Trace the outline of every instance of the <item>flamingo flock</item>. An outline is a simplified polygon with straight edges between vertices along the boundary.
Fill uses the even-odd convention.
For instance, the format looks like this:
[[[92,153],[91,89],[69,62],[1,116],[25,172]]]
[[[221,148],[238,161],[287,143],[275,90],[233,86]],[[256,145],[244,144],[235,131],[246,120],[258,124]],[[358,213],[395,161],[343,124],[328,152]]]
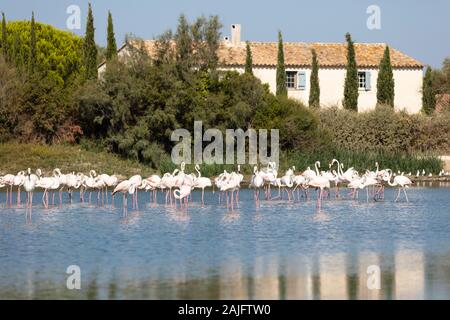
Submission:
[[[59,168],[55,168],[50,176],[44,176],[39,168],[34,172],[29,168],[16,174],[7,174],[0,177],[0,188],[6,188],[6,207],[12,207],[14,188],[17,192],[16,204],[20,208],[22,189],[26,192],[25,208],[33,207],[33,192],[37,189],[42,190],[42,203],[45,208],[49,208],[51,195],[51,205],[55,206],[55,195],[58,194],[58,205],[63,206],[63,192],[67,192],[70,204],[73,202],[73,192],[78,189],[80,197],[80,202],[92,203],[92,192],[97,193],[97,205],[108,204],[109,195],[111,191],[111,206],[114,202],[114,196],[120,192],[123,197],[123,205],[125,210],[128,206],[128,199],[130,195],[133,208],[138,209],[138,191],[149,192],[149,202],[157,203],[157,191],[165,193],[165,204],[183,207],[187,207],[192,200],[192,190],[201,189],[201,205],[205,203],[204,197],[205,189],[212,188],[213,192],[217,187],[219,204],[223,201],[232,211],[239,201],[239,191],[245,177],[241,174],[239,164],[236,171],[230,172],[224,171],[212,180],[201,175],[200,166],[195,164],[195,173],[187,173],[185,163],[181,163],[180,167],[161,176],[155,174],[146,178],[139,175],[135,175],[122,181],[116,175],[98,174],[94,169],[87,174],[72,172],[63,174]],[[345,169],[344,164],[334,158],[328,165],[327,170],[321,170],[321,164],[318,160],[312,169],[308,166],[305,171],[297,172],[295,166],[288,168],[285,172],[280,174],[276,162],[270,162],[263,167],[254,166],[248,187],[253,189],[255,203],[259,205],[262,198],[260,192],[264,192],[263,198],[267,201],[280,200],[286,195],[288,201],[293,201],[311,198],[310,190],[316,190],[316,197],[318,205],[331,197],[331,189],[335,190],[334,194],[335,198],[344,198],[341,194],[342,188],[346,187],[348,191],[347,199],[359,199],[359,192],[365,189],[366,200],[372,199],[378,201],[384,199],[384,186],[397,187],[398,191],[395,201],[399,200],[403,191],[405,199],[409,201],[406,191],[413,182],[403,173],[395,173],[389,168],[380,170],[378,163],[374,163],[376,168],[360,173],[353,168]],[[277,191],[273,196],[272,188]]]

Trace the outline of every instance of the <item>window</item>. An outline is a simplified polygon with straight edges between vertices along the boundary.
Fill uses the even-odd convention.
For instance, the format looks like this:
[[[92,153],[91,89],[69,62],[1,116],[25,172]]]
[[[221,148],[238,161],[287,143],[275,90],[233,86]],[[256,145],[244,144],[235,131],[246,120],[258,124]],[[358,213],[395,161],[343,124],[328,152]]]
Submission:
[[[297,72],[295,71],[287,71],[286,74],[286,87],[289,89],[296,89],[296,84]]]
[[[359,90],[371,91],[371,73],[368,71],[360,71],[362,72],[358,72],[358,84]]]
[[[358,85],[359,89],[364,89],[365,91],[366,87],[366,72],[358,72]]]

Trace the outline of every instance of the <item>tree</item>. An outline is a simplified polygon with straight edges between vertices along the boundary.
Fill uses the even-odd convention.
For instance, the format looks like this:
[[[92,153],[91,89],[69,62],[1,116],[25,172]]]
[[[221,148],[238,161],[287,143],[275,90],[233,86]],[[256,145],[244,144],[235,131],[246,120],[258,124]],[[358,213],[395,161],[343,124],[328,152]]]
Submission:
[[[284,58],[284,53],[282,35],[280,30],[278,33],[278,53],[277,60],[276,81],[276,95],[279,96],[287,96],[286,80],[286,76]]]
[[[108,14],[107,35],[107,41],[106,58],[107,60],[111,60],[113,58],[117,56],[117,47],[115,37],[111,12],[109,10]]]
[[[316,51],[312,48],[312,68],[310,80],[310,85],[309,106],[312,107],[316,107],[316,108],[320,107],[320,90],[318,72],[318,64]]]
[[[29,64],[29,68],[31,72],[34,72],[36,64],[36,34],[35,25],[34,12],[32,12],[32,16],[30,30],[30,49]]]
[[[98,77],[97,70],[97,50],[94,38],[95,29],[94,26],[94,20],[90,3],[89,3],[87,20],[85,37],[83,44],[83,55],[85,70],[85,79],[94,79]]]
[[[13,34],[13,40],[11,52],[10,54],[11,58],[19,72],[22,71],[22,67],[24,62],[24,57],[22,43],[20,36],[20,33],[16,32],[14,33]]]
[[[395,93],[394,86],[395,86],[394,81],[392,68],[391,63],[389,46],[386,46],[384,54],[379,66],[379,71],[377,83],[377,104],[384,104],[389,106],[394,107],[394,97]]]
[[[176,46],[176,58],[178,67],[182,69],[179,70],[187,71],[192,65],[193,56],[192,49],[193,42],[192,38],[190,34],[190,29],[189,24],[185,16],[186,15],[181,14],[179,18],[178,23],[177,30],[174,38]],[[199,37],[201,40],[201,34],[197,37]]]
[[[432,69],[428,65],[425,75],[423,83],[423,94],[422,101],[423,103],[422,110],[425,114],[429,115],[433,113],[434,112],[436,103],[435,98],[435,94],[433,89],[432,76]]]
[[[49,76],[53,78],[61,84],[70,82],[80,74],[80,70],[84,71],[82,58],[83,54],[82,47],[84,42],[82,38],[70,32],[60,30],[50,25],[35,22],[35,39],[36,43],[35,64],[35,72],[37,71],[44,77]],[[30,63],[30,54],[32,53],[30,31],[30,21],[8,21],[7,26],[9,45],[8,53],[9,61],[17,67],[26,66],[28,70]]]
[[[2,47],[2,52],[5,60],[8,61],[8,56],[9,52],[7,34],[6,24],[6,20],[4,12],[2,12],[2,37],[1,41]]]
[[[246,43],[246,56],[245,69],[245,73],[249,74],[253,74],[252,67],[252,54],[250,45],[248,41]]]
[[[343,105],[345,109],[357,111],[358,101],[358,75],[355,55],[354,44],[349,33],[346,34],[347,48],[347,59],[346,74],[344,92],[344,98]]]

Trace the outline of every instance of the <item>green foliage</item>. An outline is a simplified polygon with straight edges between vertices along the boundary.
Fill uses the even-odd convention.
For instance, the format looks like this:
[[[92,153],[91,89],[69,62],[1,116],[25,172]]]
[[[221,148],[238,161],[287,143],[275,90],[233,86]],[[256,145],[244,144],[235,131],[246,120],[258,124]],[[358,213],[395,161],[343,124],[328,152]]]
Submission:
[[[245,69],[245,73],[252,74],[253,74],[252,67],[253,64],[252,59],[252,54],[250,44],[247,40],[246,45],[246,54]]]
[[[40,73],[42,77],[50,77],[56,82],[63,84],[73,81],[77,76],[82,68],[81,54],[82,40],[80,37],[76,36],[71,33],[59,30],[49,25],[41,23],[35,23],[36,51],[36,65],[34,71]],[[7,38],[6,45],[10,48],[11,62],[20,68],[30,60],[30,56],[32,52],[31,43],[31,22],[27,21],[11,21],[6,24]]]
[[[347,58],[346,75],[344,89],[344,96],[343,105],[345,109],[357,111],[358,109],[358,75],[356,61],[354,45],[350,34],[348,33],[346,34],[347,48]]]
[[[319,69],[318,64],[316,51],[312,48],[312,68],[310,80],[310,84],[309,105],[310,107],[319,108],[320,106],[320,90],[318,72]]]
[[[450,57],[446,57],[448,58],[445,58],[442,64],[442,68],[440,69],[432,69],[431,74],[431,83],[433,90],[434,94],[441,94],[450,93]]]
[[[287,96],[286,79],[285,65],[284,58],[284,53],[282,35],[280,30],[278,33],[278,52],[277,59],[276,80],[276,95],[279,96]]]
[[[450,113],[445,113],[431,117],[427,117],[423,115],[412,115],[402,112],[395,112],[390,106],[378,106],[376,110],[363,113],[356,113],[345,110],[334,109],[321,110],[319,114],[321,122],[321,127],[331,135],[333,144],[336,148],[360,152],[373,152],[390,154],[438,153],[444,154],[450,150]]]
[[[107,60],[111,60],[113,58],[117,56],[117,47],[114,32],[113,22],[111,13],[109,10],[108,14],[107,33],[107,41],[106,58]]]
[[[0,68],[7,78],[9,83],[2,83],[1,89],[5,96],[5,102],[0,103],[2,128],[2,140],[14,136],[23,141],[41,141],[49,143],[61,141],[70,141],[75,142],[81,134],[81,128],[74,123],[74,111],[72,107],[72,89],[76,84],[81,62],[79,57],[81,50],[81,39],[69,33],[58,30],[50,26],[39,23],[34,24],[35,38],[33,42],[32,22],[20,21],[18,22],[10,22],[6,25],[8,45],[11,49],[11,65],[2,59],[0,61]],[[32,48],[35,41],[35,50]],[[32,58],[34,50],[35,59]]]
[[[305,168],[309,167],[314,169],[314,165],[316,161],[320,161],[323,169],[328,169],[328,165],[334,158],[338,159],[348,168],[353,167],[361,173],[368,169],[375,168],[375,162],[378,162],[381,168],[390,168],[395,172],[399,171],[409,175],[410,171],[414,175],[418,169],[428,172],[438,173],[442,168],[442,161],[437,157],[432,155],[414,154],[403,154],[378,152],[354,151],[343,149],[327,149],[329,150],[320,151],[313,153],[307,153],[295,151],[289,153],[280,159],[281,167],[287,168],[294,165],[298,168]]]
[[[422,110],[425,114],[429,115],[433,113],[436,107],[435,94],[433,87],[432,78],[432,69],[428,65],[423,82],[423,91],[422,104],[423,102]]]
[[[190,25],[184,15],[180,15],[177,29],[173,38],[175,45],[175,54],[177,69],[181,76],[189,74],[191,68],[194,66],[203,71],[215,73],[218,62],[217,50],[219,46],[221,24],[217,16],[211,16],[208,18],[202,16],[198,18]]]
[[[37,54],[36,43],[36,30],[35,24],[34,13],[33,11],[32,16],[30,30],[30,50],[29,65],[29,69],[31,73],[33,73],[35,69],[36,65],[36,58]]]
[[[380,63],[377,84],[377,102],[378,104],[391,106],[393,109],[394,105],[394,98],[395,92],[394,87],[395,87],[392,68],[391,63],[389,46],[386,46],[385,52],[383,57]]]
[[[97,49],[94,38],[95,29],[94,26],[94,20],[91,5],[89,2],[87,21],[85,36],[83,42],[83,61],[85,69],[85,79],[97,79]]]

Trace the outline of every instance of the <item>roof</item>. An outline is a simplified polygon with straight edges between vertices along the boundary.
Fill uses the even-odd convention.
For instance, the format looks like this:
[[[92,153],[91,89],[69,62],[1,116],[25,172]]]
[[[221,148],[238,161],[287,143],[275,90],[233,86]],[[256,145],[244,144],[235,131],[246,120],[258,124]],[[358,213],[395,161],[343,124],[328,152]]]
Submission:
[[[311,66],[312,56],[311,49],[315,49],[320,67],[345,67],[347,63],[347,45],[344,43],[317,43],[285,42],[284,46],[285,66],[302,66],[306,67]],[[354,43],[355,48],[356,60],[358,67],[365,67],[369,68],[378,67],[383,55],[387,44],[379,43]],[[261,66],[274,67],[277,63],[278,42],[249,42],[252,52],[253,66]],[[245,42],[240,45],[234,46],[226,42],[221,42],[218,52],[219,60],[222,66],[245,66],[246,50]],[[390,48],[391,58],[391,65],[395,68],[422,68],[424,64],[397,50]],[[154,53],[156,40],[144,40],[144,44],[151,56]]]

